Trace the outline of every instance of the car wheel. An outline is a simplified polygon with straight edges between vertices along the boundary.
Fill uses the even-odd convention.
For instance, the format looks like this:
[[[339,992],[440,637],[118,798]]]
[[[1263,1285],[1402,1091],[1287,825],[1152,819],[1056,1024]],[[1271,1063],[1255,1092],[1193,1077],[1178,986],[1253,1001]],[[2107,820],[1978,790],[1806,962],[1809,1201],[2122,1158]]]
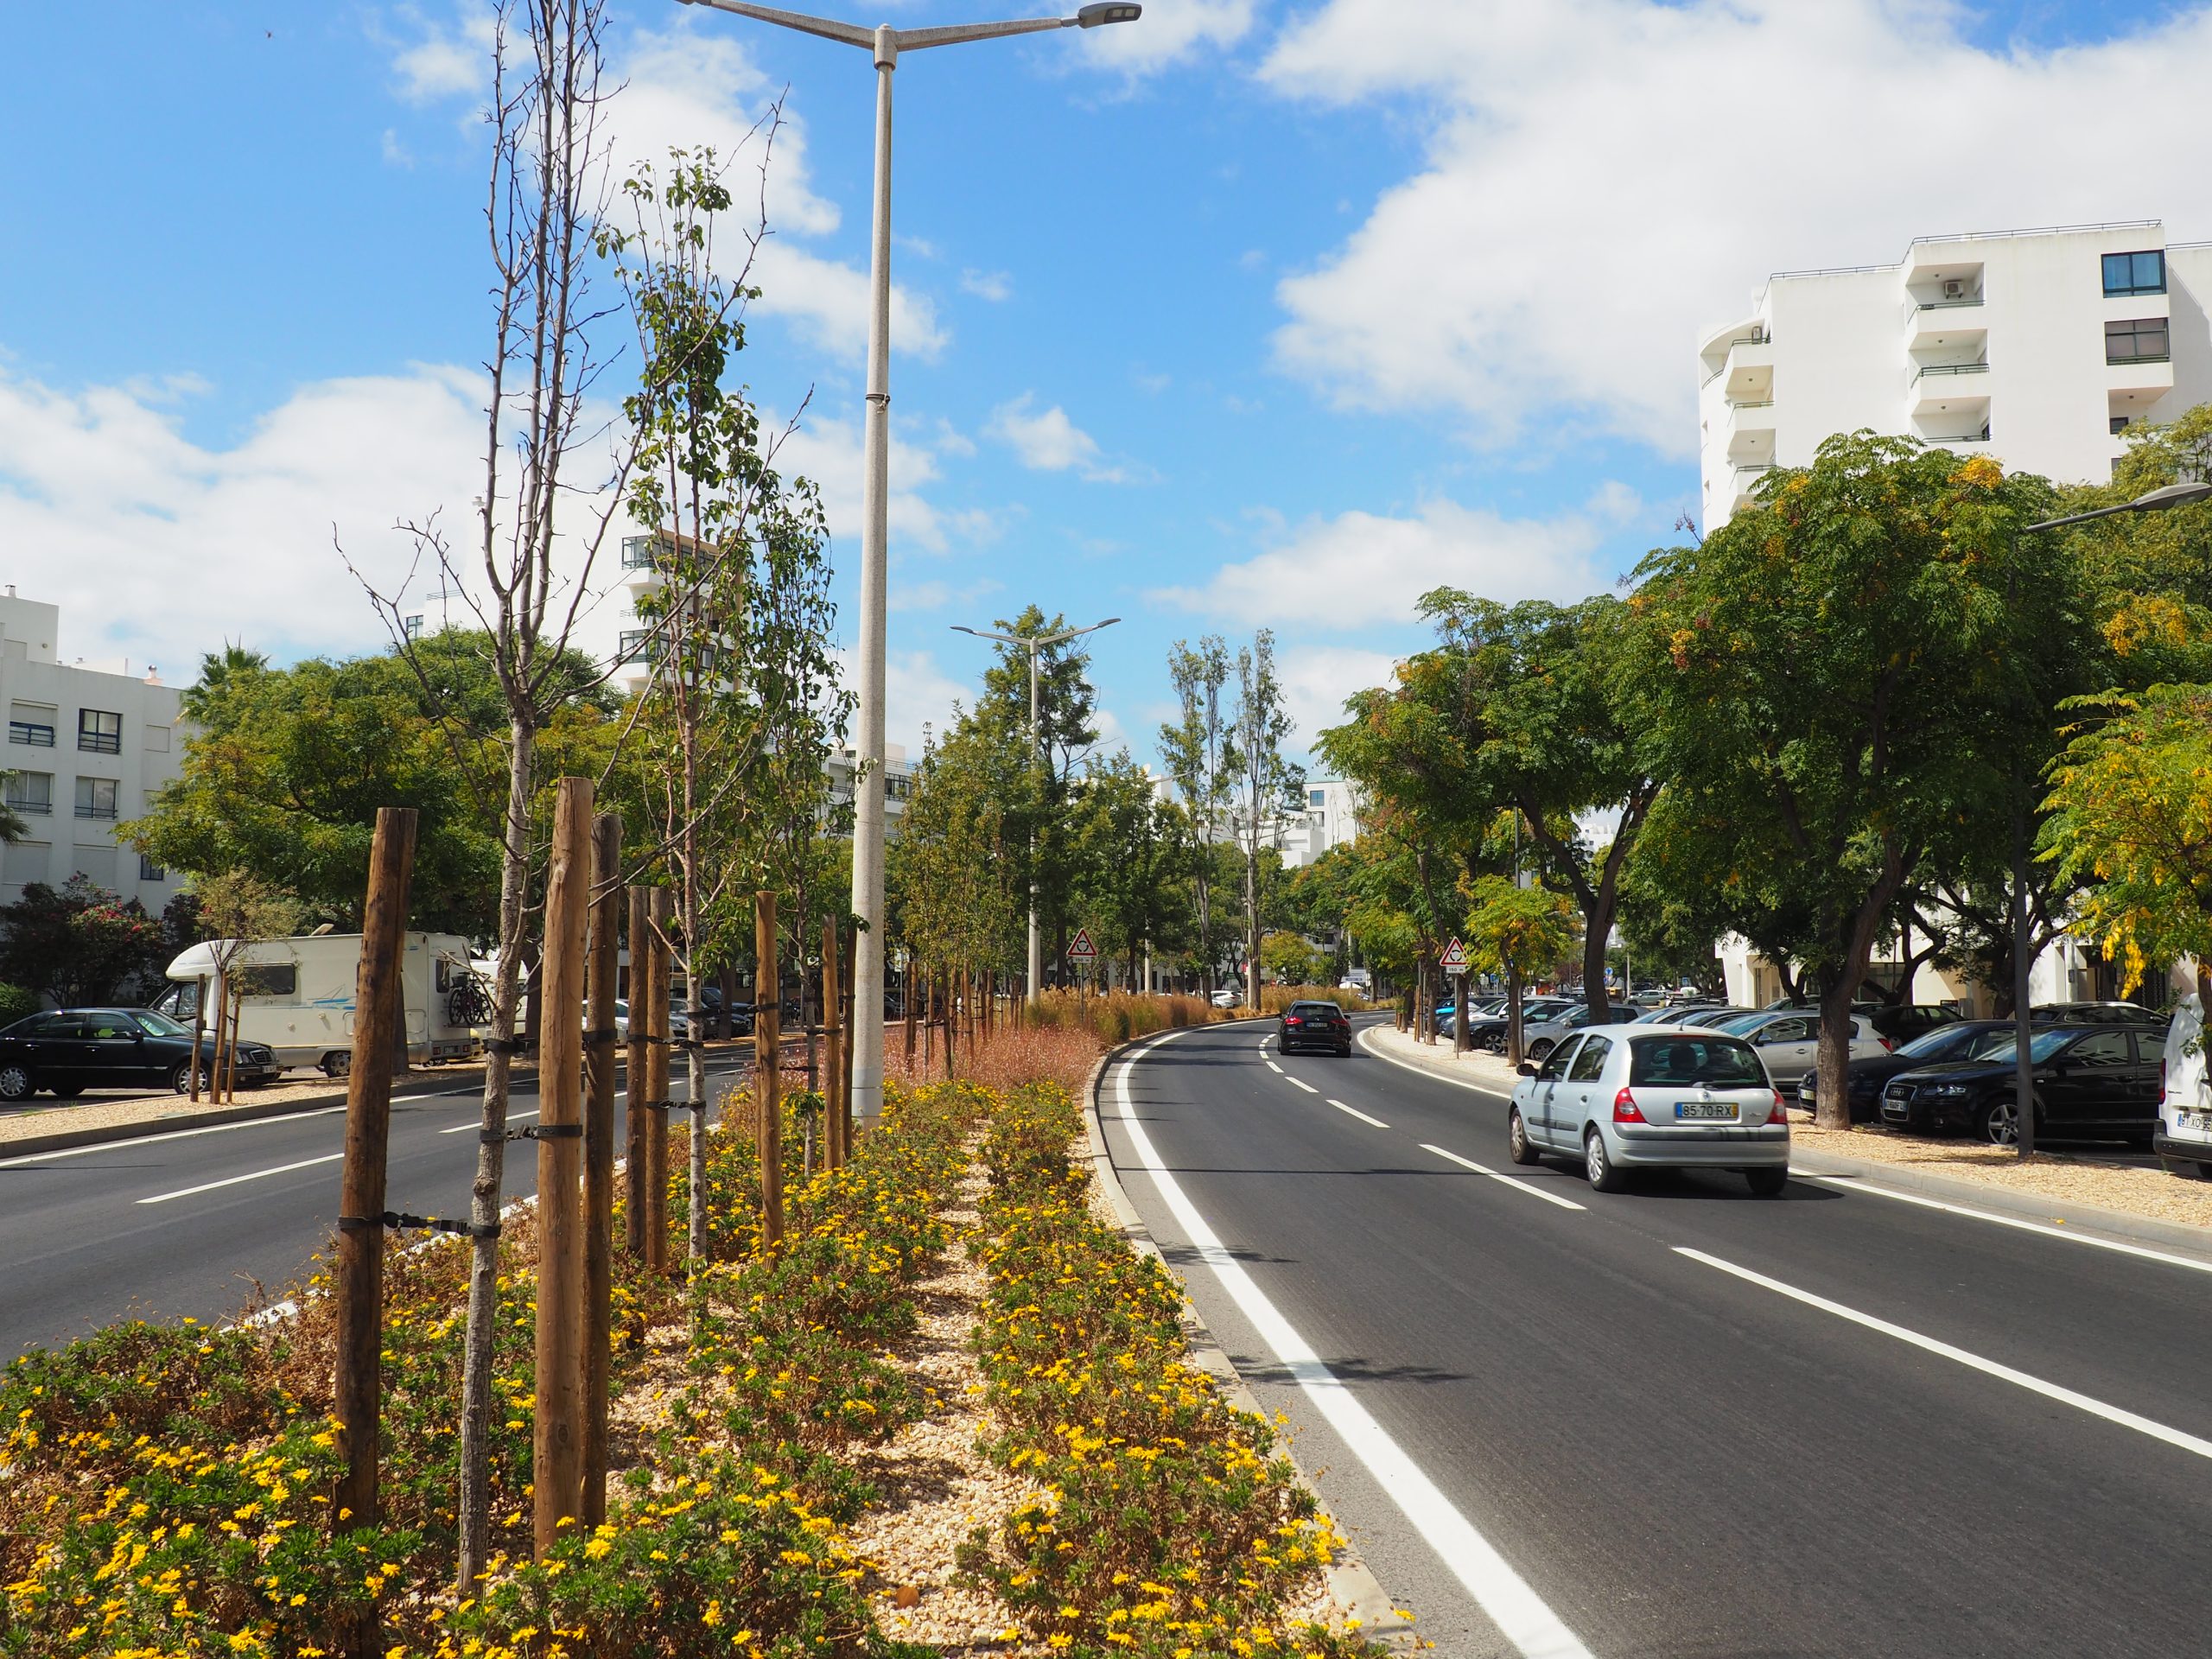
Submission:
[[[0,1101],[15,1102],[29,1099],[36,1092],[36,1084],[29,1070],[20,1064],[11,1063],[0,1066]]]
[[[2212,1166],[2192,1159],[2180,1158],[2162,1155],[2159,1161],[2164,1173],[2171,1176],[2191,1180],[2212,1179]]]
[[[1590,1185],[1595,1191],[1605,1192],[1618,1192],[1626,1184],[1625,1173],[1611,1163],[1600,1131],[1593,1127],[1586,1132],[1585,1141],[1586,1173]]]
[[[1528,1136],[1523,1120],[1516,1108],[1509,1112],[1509,1154],[1512,1162],[1522,1166],[1534,1165],[1540,1161],[1541,1154]]]
[[[347,1077],[350,1071],[351,1052],[334,1052],[324,1057],[321,1063],[321,1068],[327,1077],[334,1079]]]
[[[1505,1041],[1501,1036],[1485,1036],[1481,1045],[1485,1052],[1495,1054],[1503,1052],[1505,1047]]]
[[[1980,1108],[1975,1117],[1975,1128],[1978,1137],[1990,1144],[2010,1147],[2018,1143],[2018,1116],[2016,1098],[2007,1096],[1991,1101]]]
[[[1529,1048],[1529,1058],[1534,1062],[1541,1065],[1556,1045],[1548,1039],[1541,1039]]]
[[[1784,1192],[1788,1179],[1788,1169],[1783,1166],[1769,1166],[1750,1169],[1744,1172],[1751,1193],[1756,1197],[1769,1198],[1777,1197]]]
[[[168,1086],[175,1094],[186,1095],[191,1092],[191,1067],[189,1062],[181,1062],[171,1068],[168,1075]]]

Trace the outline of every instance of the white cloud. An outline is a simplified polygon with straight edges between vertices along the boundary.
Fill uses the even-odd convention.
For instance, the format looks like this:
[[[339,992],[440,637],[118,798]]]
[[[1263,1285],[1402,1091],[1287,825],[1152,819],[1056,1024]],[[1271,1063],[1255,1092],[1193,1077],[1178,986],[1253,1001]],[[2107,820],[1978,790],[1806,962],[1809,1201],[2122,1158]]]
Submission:
[[[1748,292],[1775,270],[1894,261],[1914,235],[2171,214],[2174,236],[2202,236],[2201,91],[2212,73],[2212,10],[2198,7],[2104,44],[1987,50],[1964,39],[1965,7],[1897,5],[1891,0],[1561,0],[1535,6],[1503,0],[1332,0],[1284,31],[1261,72],[1281,92],[1334,105],[1364,100],[1432,111],[1425,165],[1377,200],[1363,226],[1317,269],[1282,282],[1279,360],[1352,408],[1452,410],[1480,438],[1504,438],[1537,416],[1624,435],[1676,455],[1694,450],[1694,342],[1700,328],[1745,313]],[[2082,138],[2119,117],[2128,132],[2126,168]]]
[[[954,704],[971,705],[981,686],[981,667],[972,684],[956,680],[940,668],[932,652],[925,649],[887,652],[885,691],[887,741],[905,746],[910,759],[919,760],[925,724],[940,738],[952,722]],[[849,684],[852,683],[852,663],[845,664]]]
[[[494,16],[488,7],[470,3],[461,8],[452,24],[425,21],[410,7],[403,15],[421,26],[420,37],[394,48],[393,64],[402,95],[412,102],[424,103],[474,92],[488,83],[487,64],[495,31]]]
[[[1074,424],[1061,405],[1033,413],[1034,394],[1026,394],[995,410],[985,432],[1012,448],[1024,466],[1033,470],[1058,472],[1074,470],[1087,480],[1099,482],[1128,482],[1128,471],[1103,461],[1100,447],[1090,435]]]
[[[1286,706],[1296,727],[1296,747],[1310,752],[1321,730],[1344,723],[1344,700],[1362,690],[1390,684],[1396,659],[1386,653],[1338,646],[1294,645],[1278,649],[1277,671]]]
[[[1236,45],[1251,31],[1256,9],[1255,0],[1146,0],[1141,20],[1132,23],[1099,28],[1085,32],[1090,56],[1110,66],[1134,73],[1154,70],[1189,59],[1205,48],[1222,49]]]
[[[810,416],[805,427],[779,443],[774,465],[785,480],[804,474],[820,486],[839,567],[858,568],[864,498],[863,439],[860,422]],[[929,445],[904,440],[894,425],[889,461],[888,525],[893,558],[913,550],[940,556],[962,547],[987,544],[999,531],[997,517],[983,510],[950,510],[938,508],[921,492],[942,476],[937,451]],[[957,445],[940,445],[945,453],[958,454]]]
[[[1003,302],[1012,296],[1012,282],[1007,272],[984,271],[970,268],[963,271],[959,284],[964,292],[994,303]]]
[[[1440,499],[1411,517],[1387,517],[1359,510],[1302,524],[1255,558],[1222,567],[1204,587],[1155,589],[1149,598],[1249,625],[1287,624],[1343,630],[1412,621],[1419,596],[1439,585],[1465,588],[1506,603],[1533,598],[1575,601],[1608,584],[1595,555],[1606,533],[1641,509],[1632,491],[1608,483],[1585,509],[1548,519],[1511,519]]]

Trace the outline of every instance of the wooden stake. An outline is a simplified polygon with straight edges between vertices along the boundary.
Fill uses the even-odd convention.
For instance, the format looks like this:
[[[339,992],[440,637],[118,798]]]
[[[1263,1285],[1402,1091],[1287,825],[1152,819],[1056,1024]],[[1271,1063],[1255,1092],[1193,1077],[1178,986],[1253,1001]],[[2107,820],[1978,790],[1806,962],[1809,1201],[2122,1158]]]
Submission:
[[[647,950],[650,976],[645,1009],[648,1029],[645,1148],[646,1159],[646,1262],[652,1272],[670,1272],[668,1211],[669,1181],[668,1115],[671,958],[663,931],[670,906],[667,890],[655,887],[648,896]],[[638,1016],[638,1004],[632,1001],[632,1020]]]
[[[646,1126],[651,1115],[645,1104],[651,1100],[649,1023],[645,1012],[650,980],[647,944],[649,890],[640,885],[628,888],[628,916],[630,939],[626,1100],[625,1248],[632,1259],[643,1260],[647,1253]]]
[[[338,1332],[334,1401],[346,1467],[335,1493],[334,1534],[378,1524],[383,1273],[392,1044],[390,1033],[404,1018],[404,968],[408,899],[416,825],[414,808],[381,808],[377,816],[365,906],[364,931],[357,977],[356,1016],[348,1087],[334,1293]],[[346,1654],[367,1659],[379,1651],[378,1615],[372,1606],[344,1632]]]
[[[822,1001],[823,1008],[825,1065],[823,1087],[825,1159],[832,1170],[843,1165],[846,1152],[842,1143],[844,1113],[842,1107],[845,1093],[841,1068],[843,1052],[837,925],[833,920],[823,923],[822,947]]]
[[[779,1246],[784,1235],[779,1057],[780,981],[777,958],[778,937],[775,894],[764,890],[756,893],[756,951],[758,965],[754,1033],[758,1139],[760,1163],[763,1240],[772,1247]]]
[[[839,1120],[839,1143],[842,1149],[841,1161],[850,1157],[853,1146],[854,1130],[851,1095],[855,1037],[855,960],[859,930],[855,925],[844,927],[840,984],[842,995],[843,1016],[839,1096],[832,1108]],[[908,1053],[911,1058],[912,1038],[909,1025]]]
[[[904,1053],[909,1075],[912,1071],[916,1051],[917,1035],[916,991],[914,965],[910,953],[902,978],[902,997],[904,1024]]]
[[[543,1012],[540,1043],[537,1185],[540,1245],[536,1299],[533,1510],[535,1548],[541,1560],[555,1547],[563,1521],[573,1523],[582,1516],[585,1431],[584,1388],[583,1219],[579,1188],[583,1131],[582,1104],[586,941],[590,893],[593,786],[589,779],[564,777],[558,781],[547,884]]]
[[[582,1522],[594,1528],[605,1521],[612,1303],[612,1212],[613,1182],[613,1116],[616,1059],[615,1001],[623,887],[620,884],[620,814],[605,811],[593,823],[592,897],[587,967],[588,1036],[585,1057],[583,1282],[585,1362],[583,1384],[585,1421]]]

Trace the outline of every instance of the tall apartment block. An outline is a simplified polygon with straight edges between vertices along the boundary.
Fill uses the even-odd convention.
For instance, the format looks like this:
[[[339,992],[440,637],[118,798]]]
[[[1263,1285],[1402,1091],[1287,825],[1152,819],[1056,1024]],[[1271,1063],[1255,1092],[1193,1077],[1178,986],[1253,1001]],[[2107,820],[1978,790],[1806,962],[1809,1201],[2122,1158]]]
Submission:
[[[176,878],[115,841],[115,824],[142,815],[156,790],[177,776],[182,758],[179,691],[153,677],[64,661],[58,653],[59,607],[19,598],[11,585],[0,598],[0,694],[7,710],[6,746],[0,750],[5,800],[27,826],[23,839],[0,849],[0,903],[17,900],[29,881],[60,887],[78,873],[156,914],[181,886]]]
[[[1698,404],[1703,519],[1709,531],[1746,504],[1760,475],[1776,466],[1805,466],[1827,436],[1863,429],[1917,438],[2068,483],[2105,480],[2125,448],[2119,435],[2137,421],[2161,423],[2212,397],[2212,243],[2168,245],[2159,219],[2109,225],[1916,238],[1897,264],[1775,274],[1755,296],[1750,315],[1702,337]]]

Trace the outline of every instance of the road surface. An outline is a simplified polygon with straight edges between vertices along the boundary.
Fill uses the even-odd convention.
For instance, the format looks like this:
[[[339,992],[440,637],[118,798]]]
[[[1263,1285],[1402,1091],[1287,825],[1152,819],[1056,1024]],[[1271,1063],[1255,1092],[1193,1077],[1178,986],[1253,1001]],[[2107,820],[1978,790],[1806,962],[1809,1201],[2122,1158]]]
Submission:
[[[1505,1158],[1504,1099],[1374,1056],[1281,1058],[1258,1023],[1176,1033],[1106,1076],[1101,1119],[1121,1178],[1208,1322],[1268,1408],[1290,1414],[1298,1453],[1386,1590],[1442,1655],[1669,1659],[1800,1656],[2171,1656],[2212,1651],[2212,1601],[2202,1590],[2202,1548],[2212,1518],[2212,1260],[2098,1245],[1827,1182],[1794,1179],[1781,1199],[1752,1199],[1739,1176],[1646,1177],[1628,1194],[1594,1194],[1569,1163],[1518,1169]]]

